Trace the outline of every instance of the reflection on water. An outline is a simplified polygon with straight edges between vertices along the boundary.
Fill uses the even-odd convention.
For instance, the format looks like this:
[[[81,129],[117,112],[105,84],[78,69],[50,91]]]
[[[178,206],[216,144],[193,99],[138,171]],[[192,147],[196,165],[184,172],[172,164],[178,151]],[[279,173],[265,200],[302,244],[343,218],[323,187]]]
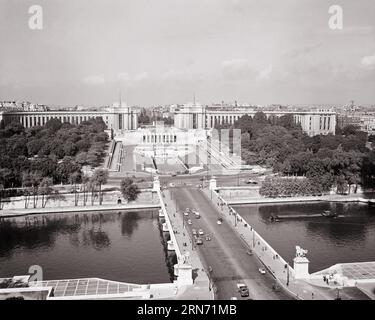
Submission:
[[[27,274],[29,266],[36,264],[42,266],[45,279],[55,279],[85,277],[100,277],[114,280],[138,283],[148,283],[169,282],[169,276],[168,269],[165,263],[164,250],[158,228],[157,214],[148,210],[147,212],[133,212],[52,214],[6,219],[0,221],[0,277],[4,277],[22,274]]]
[[[245,206],[240,206],[236,208],[239,214],[263,236],[285,259],[291,263],[295,254],[295,246],[299,245],[309,250],[308,255],[310,262],[310,271],[314,272],[328,267],[336,263],[345,262],[375,261],[375,207],[370,208],[367,204],[318,202],[320,203],[269,204]],[[317,214],[326,210],[338,213],[338,218],[328,218],[322,217],[314,218],[288,219],[277,222],[270,222],[271,215]]]

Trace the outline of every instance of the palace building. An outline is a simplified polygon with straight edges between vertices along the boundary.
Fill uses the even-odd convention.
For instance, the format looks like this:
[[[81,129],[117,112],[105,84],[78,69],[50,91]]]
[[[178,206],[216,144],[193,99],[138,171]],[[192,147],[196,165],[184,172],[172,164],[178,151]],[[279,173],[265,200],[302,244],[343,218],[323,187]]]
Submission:
[[[250,107],[209,107],[194,103],[185,105],[175,110],[174,119],[174,124],[176,128],[183,129],[210,129],[215,127],[215,125],[220,125],[227,124],[231,125],[240,118],[245,115],[253,117],[258,111]],[[335,134],[336,122],[336,113],[331,110],[327,110],[317,109],[319,110],[305,111],[288,111],[284,110],[262,111],[268,118],[275,117],[280,117],[288,114],[292,114],[295,122],[300,124],[304,132],[311,136],[322,134]]]
[[[62,123],[67,122],[73,124],[79,124],[92,118],[101,117],[106,124],[108,129],[112,129],[117,131],[128,130],[136,130],[138,127],[138,116],[139,110],[133,107],[130,107],[123,103],[114,103],[112,107],[109,107],[102,110],[83,110],[79,111],[63,110],[36,110],[34,111],[14,109],[7,109],[2,112],[0,110],[0,120],[3,119],[6,124],[14,121],[18,121],[26,128],[45,125],[50,119],[54,118],[60,120]]]

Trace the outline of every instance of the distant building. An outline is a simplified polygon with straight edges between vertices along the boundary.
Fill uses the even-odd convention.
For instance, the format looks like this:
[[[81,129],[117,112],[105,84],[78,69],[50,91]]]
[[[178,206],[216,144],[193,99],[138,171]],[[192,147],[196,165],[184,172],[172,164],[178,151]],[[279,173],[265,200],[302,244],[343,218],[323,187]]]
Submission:
[[[375,133],[375,112],[373,111],[357,111],[355,112],[346,112],[339,114],[338,115],[337,119],[338,125],[340,128],[344,128],[345,126],[352,125],[359,127],[361,131],[363,131],[369,134],[370,135],[374,135]]]
[[[240,118],[245,115],[253,117],[259,110],[255,107],[216,106],[210,107],[194,103],[190,103],[182,106],[175,110],[174,117],[174,123],[176,128],[183,129],[208,129],[213,128],[217,125],[227,124],[231,125]],[[277,108],[280,110],[261,110],[268,118],[273,117],[280,117],[289,114],[293,115],[295,122],[300,124],[304,132],[311,136],[322,134],[335,134],[336,122],[336,113],[331,110],[323,110],[321,109],[309,111],[290,111]]]

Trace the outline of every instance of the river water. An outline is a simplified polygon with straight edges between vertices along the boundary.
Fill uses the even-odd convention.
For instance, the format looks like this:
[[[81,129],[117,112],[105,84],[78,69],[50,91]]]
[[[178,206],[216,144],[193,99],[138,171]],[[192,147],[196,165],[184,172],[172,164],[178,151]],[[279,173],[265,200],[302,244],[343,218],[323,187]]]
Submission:
[[[307,256],[310,261],[310,272],[315,272],[329,267],[337,263],[375,261],[375,207],[370,207],[366,204],[317,202],[311,203],[269,204],[242,206],[235,207],[240,215],[287,261],[292,264],[295,253],[295,246],[298,245],[308,250]],[[326,218],[322,217],[314,218],[287,219],[276,222],[270,222],[271,215],[281,215],[314,214],[323,212],[325,209],[338,214],[338,218]]]
[[[6,219],[0,221],[0,277],[5,277],[28,274],[28,270],[31,265],[39,265],[43,268],[43,279],[65,279],[89,277],[98,277],[106,279],[135,283],[161,283],[170,281],[170,274],[167,267],[167,259],[162,241],[162,236],[159,230],[157,211],[146,211],[142,212],[82,213],[71,213],[40,215]]]

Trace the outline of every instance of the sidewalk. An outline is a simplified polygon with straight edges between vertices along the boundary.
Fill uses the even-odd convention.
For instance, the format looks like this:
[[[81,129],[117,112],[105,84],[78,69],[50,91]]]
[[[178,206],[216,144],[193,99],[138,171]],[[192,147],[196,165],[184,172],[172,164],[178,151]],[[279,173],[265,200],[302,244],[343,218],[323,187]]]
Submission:
[[[111,205],[107,204],[99,205],[91,205],[81,206],[83,205],[75,206],[65,206],[57,207],[37,208],[20,209],[8,210],[0,210],[0,218],[7,218],[12,217],[32,215],[36,214],[57,213],[80,212],[103,211],[128,210],[145,210],[161,208],[159,204],[141,203],[132,203],[130,204],[119,204]]]
[[[177,299],[196,300],[209,300],[214,299],[214,295],[213,290],[209,290],[210,282],[198,254],[198,251],[194,249],[194,245],[189,235],[188,231],[184,228],[183,219],[183,213],[181,212],[177,213],[178,210],[175,205],[175,201],[171,197],[171,193],[168,191],[163,191],[162,194],[163,198],[170,221],[173,227],[174,233],[178,244],[174,244],[179,246],[181,254],[189,253],[189,257],[188,259],[193,268],[193,272],[194,284],[191,286],[187,286],[178,292]],[[183,245],[186,242],[187,246]]]

